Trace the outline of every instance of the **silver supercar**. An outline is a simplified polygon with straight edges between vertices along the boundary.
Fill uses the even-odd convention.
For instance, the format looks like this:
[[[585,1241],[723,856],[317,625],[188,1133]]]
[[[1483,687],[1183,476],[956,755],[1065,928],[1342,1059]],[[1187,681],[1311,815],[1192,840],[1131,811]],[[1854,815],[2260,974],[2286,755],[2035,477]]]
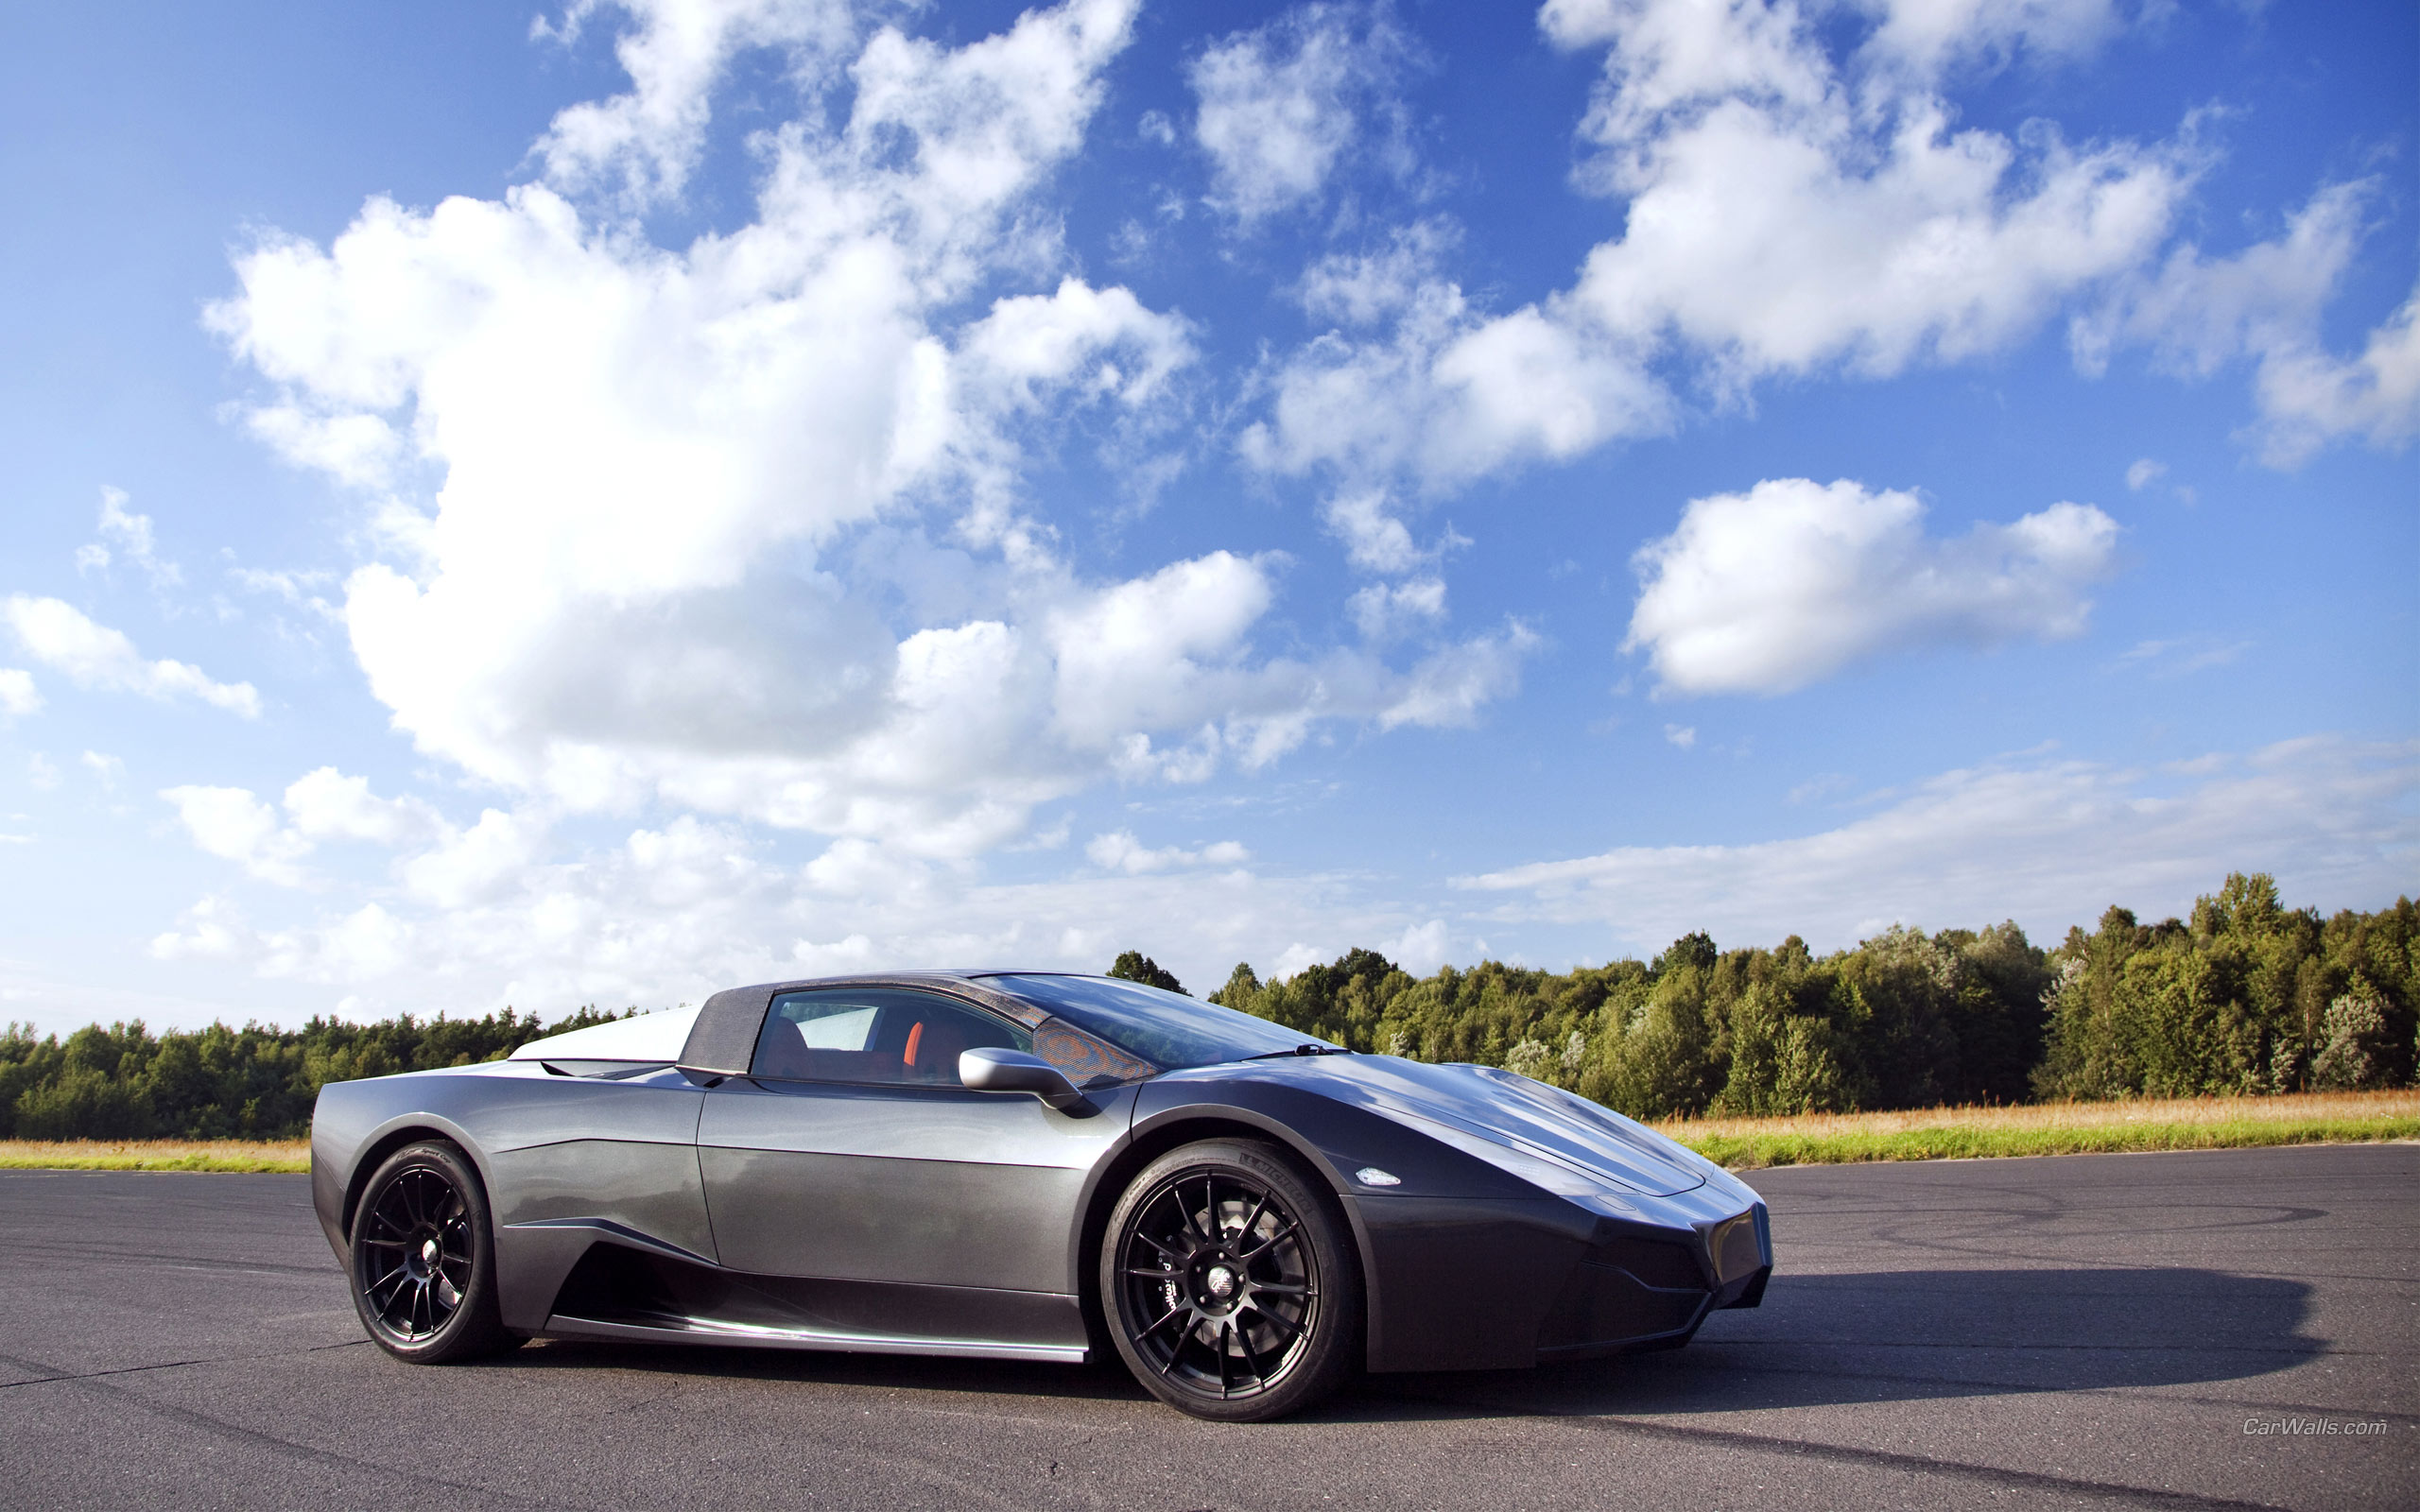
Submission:
[[[1353,1054],[1250,1016],[1118,979],[1037,972],[932,971],[804,981],[723,990],[699,1008],[629,1019],[533,1042],[500,1062],[326,1085],[311,1137],[314,1202],[371,1337],[398,1358],[434,1364],[492,1352],[532,1337],[697,1343],[1071,1362],[1115,1353],[1162,1400],[1204,1418],[1264,1420],[1316,1402],[1354,1373],[1517,1366],[1686,1343],[1713,1309],[1757,1305],[1772,1263],[1766,1206],[1738,1179],[1640,1125],[1561,1090],[1494,1068]]]

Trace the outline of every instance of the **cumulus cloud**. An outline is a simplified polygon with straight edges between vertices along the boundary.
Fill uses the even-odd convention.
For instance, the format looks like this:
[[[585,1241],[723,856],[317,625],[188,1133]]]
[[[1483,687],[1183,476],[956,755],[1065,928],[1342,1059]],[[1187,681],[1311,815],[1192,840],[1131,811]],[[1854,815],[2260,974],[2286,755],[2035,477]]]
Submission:
[[[1662,434],[1676,425],[1688,388],[1740,403],[1761,380],[1832,370],[1876,378],[2002,351],[2032,335],[2062,304],[2139,268],[2161,249],[2205,158],[2188,127],[2171,143],[2069,143],[2045,122],[2017,138],[1960,125],[1938,87],[1946,73],[2025,52],[2053,57],[2085,49],[2108,29],[2110,7],[2056,0],[2009,8],[1945,2],[1874,4],[1865,43],[1835,55],[1809,11],[1750,0],[1552,0],[1538,16],[1547,39],[1567,49],[1604,48],[1606,64],[1582,129],[1581,185],[1624,201],[1624,232],[1589,251],[1572,285],[1505,314],[1487,313],[1434,266],[1441,239],[1416,235],[1315,267],[1302,288],[1306,308],[1337,326],[1272,364],[1267,416],[1241,433],[1241,454],[1252,466],[1292,476],[1328,470],[1356,487],[1399,477],[1434,495],[1507,468],[1570,459],[1614,440]]]
[[[1610,43],[1607,67],[1582,134],[1597,146],[1585,181],[1629,199],[1627,233],[1591,251],[1573,301],[1615,331],[1676,337],[1721,387],[1830,366],[1881,377],[1923,361],[1956,361],[2003,348],[2035,329],[2060,299],[2136,266],[2159,248],[2198,169],[2190,141],[2149,147],[2123,142],[2074,146],[2041,122],[2022,142],[1958,124],[1924,68],[1912,77],[1836,65],[1795,6],[1662,4],[1576,7],[1542,19],[1562,44]],[[2006,7],[1893,6],[1876,38],[1884,55],[1910,60],[1959,45],[1987,45]],[[1922,12],[1927,43],[1898,46],[1893,26]]]
[[[0,715],[11,718],[28,716],[41,711],[43,705],[39,690],[29,672],[16,668],[0,668]]]
[[[533,22],[532,35],[572,41],[603,9],[622,9],[636,23],[617,39],[615,56],[634,87],[603,101],[580,102],[560,112],[536,147],[551,180],[572,191],[603,186],[639,208],[679,195],[703,151],[711,114],[711,92],[735,55],[754,48],[787,54],[799,83],[811,89],[851,39],[855,25],[845,0],[571,0],[560,24]]]
[[[1871,490],[1852,480],[1776,479],[1744,492],[1692,500],[1675,532],[1642,547],[1634,561],[1643,584],[1623,648],[1647,653],[1665,693],[1786,693],[1885,650],[1947,642],[1984,645],[2016,638],[2055,638],[2081,633],[2091,605],[2083,591],[2111,569],[2117,523],[2094,506],[2060,503],[2004,525],[1979,524],[1962,538],[1937,539],[1924,532],[1925,505],[1913,492]]]
[[[2197,245],[2179,246],[2157,268],[2122,282],[2100,305],[2071,322],[2070,340],[2080,368],[2097,374],[2123,347],[2147,347],[2156,367],[2187,376],[2204,377],[2238,360],[2252,363],[2258,421],[2249,435],[2269,465],[2289,469],[2340,438],[2359,438],[2383,448],[2401,447],[2420,433],[2420,290],[2408,299],[2368,335],[2360,353],[2344,358],[2326,352],[2320,335],[2321,318],[2351,268],[2378,183],[2368,180],[2325,186],[2290,217],[2282,234],[2228,256],[2210,257]]]
[[[1248,850],[1236,841],[1216,842],[1194,851],[1172,846],[1154,849],[1143,845],[1131,831],[1123,830],[1098,834],[1086,847],[1086,856],[1095,866],[1108,871],[1139,874],[1184,867],[1238,867],[1251,859]]]
[[[433,807],[413,797],[382,799],[372,793],[367,778],[345,775],[333,766],[322,766],[295,781],[284,793],[284,806],[298,834],[308,841],[356,840],[394,847],[440,831],[443,823]]]
[[[1347,609],[1365,640],[1374,643],[1389,642],[1409,632],[1442,621],[1445,614],[1445,584],[1441,577],[1429,576],[1392,585],[1374,583],[1356,592],[1347,602]]]
[[[1212,162],[1215,202],[1246,224],[1319,198],[1330,177],[1370,132],[1370,115],[1392,115],[1390,91],[1408,60],[1410,44],[1379,9],[1313,3],[1255,29],[1233,34],[1202,50],[1185,71],[1199,102],[1194,123],[1195,139]],[[1388,121],[1379,121],[1381,140],[1400,162],[1405,154],[1396,122],[1392,144],[1386,141]]]
[[[2152,917],[2183,909],[2230,870],[2269,870],[2290,897],[2371,902],[2408,890],[2420,838],[2411,800],[2420,793],[2420,747],[2314,738],[2278,744],[2245,755],[2218,752],[2179,768],[2151,769],[2073,760],[2012,763],[1950,771],[1925,782],[1869,816],[1815,834],[1747,844],[1622,848],[1589,857],[1526,865],[1459,880],[1458,886],[1505,899],[1489,918],[1602,923],[1625,948],[1646,953],[1691,929],[1707,929],[1723,944],[1772,943],[1794,931],[1821,949],[1842,947],[1897,922],[1932,930],[2012,916],[2038,936],[2054,936],[2118,902]]]
[[[1330,331],[1281,360],[1270,375],[1269,415],[1245,428],[1237,444],[1244,460],[1259,470],[1292,475],[1330,471],[1359,492],[1391,476],[1410,479],[1428,494],[1446,491],[1496,470],[1526,462],[1569,460],[1612,438],[1656,434],[1671,427],[1676,410],[1668,391],[1646,369],[1643,351],[1576,319],[1562,297],[1493,319],[1474,308],[1457,283],[1430,277],[1405,292],[1389,326],[1369,332]]]
[[[1048,267],[1058,253],[1030,197],[1078,146],[1132,17],[1127,0],[1074,0],[954,49],[881,27],[856,43],[799,8],[636,6],[620,52],[635,88],[592,112],[567,111],[543,146],[549,177],[493,201],[451,198],[424,213],[376,199],[328,247],[272,235],[237,262],[241,289],[209,321],[278,391],[267,404],[329,419],[366,415],[395,430],[439,480],[428,509],[396,516],[390,554],[348,580],[343,617],[371,688],[422,749],[484,779],[576,811],[663,799],[677,805],[963,855],[1014,836],[1035,804],[1112,773],[1180,780],[1282,752],[1315,717],[1396,718],[1420,672],[1256,660],[1251,634],[1274,596],[1265,565],[1218,550],[1121,581],[1085,580],[1019,503],[1026,453],[1089,411],[1146,430],[1194,352],[1183,318]],[[769,49],[807,91],[854,85],[837,128],[774,131],[754,221],[674,252],[649,247],[620,220],[616,198],[677,183],[720,73],[744,49]],[[925,576],[952,575],[945,612],[925,610]],[[880,529],[883,554],[851,549]]]
[[[364,842],[398,850],[420,849],[404,869],[406,882],[421,895],[441,901],[462,890],[449,879],[476,868],[469,860],[495,850],[494,833],[500,826],[519,833],[543,831],[543,825],[499,816],[492,809],[469,833],[456,829],[431,805],[417,798],[380,799],[366,780],[325,765],[296,780],[283,793],[281,809],[247,789],[190,784],[163,789],[159,796],[177,808],[178,817],[199,849],[239,864],[254,877],[284,886],[316,885],[319,881],[304,865],[320,845],[331,842]],[[537,853],[535,843],[523,843],[515,853],[525,863]]]
[[[197,846],[208,853],[239,863],[253,876],[282,885],[301,885],[306,879],[301,863],[311,848],[308,839],[283,827],[276,810],[244,788],[186,784],[162,790],[159,796],[176,807],[178,817]]]
[[[258,694],[249,682],[223,683],[211,679],[199,668],[175,660],[145,660],[126,634],[96,623],[62,600],[20,594],[0,601],[0,612],[28,657],[60,673],[80,687],[130,692],[164,700],[188,696],[248,718],[257,717],[261,708]]]

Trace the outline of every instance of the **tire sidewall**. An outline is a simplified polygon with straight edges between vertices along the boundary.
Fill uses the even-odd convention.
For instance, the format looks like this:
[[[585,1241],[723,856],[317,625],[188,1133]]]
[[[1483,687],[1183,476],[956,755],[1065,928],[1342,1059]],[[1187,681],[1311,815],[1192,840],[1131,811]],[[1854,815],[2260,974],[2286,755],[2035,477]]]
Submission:
[[[1160,1155],[1132,1177],[1112,1211],[1100,1249],[1098,1274],[1103,1320],[1115,1349],[1135,1379],[1160,1400],[1192,1416],[1221,1421],[1260,1421],[1293,1414],[1330,1395],[1351,1376],[1361,1336],[1361,1287],[1357,1258],[1344,1219],[1331,1194],[1277,1145],[1254,1140],[1226,1138],[1191,1143]],[[1306,1350],[1275,1386],[1249,1397],[1223,1400],[1194,1393],[1161,1377],[1130,1339],[1121,1261],[1127,1228],[1144,1200],[1173,1175],[1202,1170],[1234,1170],[1270,1186],[1294,1211],[1319,1273],[1320,1304]]]
[[[357,1314],[372,1340],[391,1355],[415,1364],[441,1364],[493,1353],[509,1340],[500,1324],[491,1214],[484,1186],[471,1161],[453,1144],[430,1141],[405,1146],[385,1158],[362,1191],[349,1237],[347,1270],[349,1287]],[[467,1212],[472,1252],[472,1278],[462,1301],[438,1331],[423,1341],[398,1339],[383,1324],[366,1294],[361,1274],[361,1241],[377,1198],[402,1173],[414,1168],[437,1168],[461,1194]]]

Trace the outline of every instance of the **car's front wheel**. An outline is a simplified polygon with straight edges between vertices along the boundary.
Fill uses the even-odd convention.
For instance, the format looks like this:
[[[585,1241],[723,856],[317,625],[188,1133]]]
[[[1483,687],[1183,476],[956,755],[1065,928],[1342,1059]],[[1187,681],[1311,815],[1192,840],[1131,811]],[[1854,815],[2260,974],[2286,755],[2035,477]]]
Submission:
[[[403,1147],[381,1163],[362,1193],[351,1232],[351,1291],[362,1320],[372,1340],[396,1357],[420,1364],[441,1364],[494,1352],[517,1341],[503,1329],[498,1313],[492,1231],[485,1191],[468,1159],[452,1145],[431,1141]]]
[[[1302,1409],[1332,1393],[1350,1374],[1359,1332],[1361,1288],[1348,1236],[1331,1195],[1320,1191],[1280,1149],[1255,1141],[1218,1140],[1190,1144],[1164,1154],[1136,1176],[1112,1213],[1101,1256],[1101,1294],[1112,1338],[1133,1375],[1158,1398],[1194,1416],[1231,1421],[1265,1420]]]

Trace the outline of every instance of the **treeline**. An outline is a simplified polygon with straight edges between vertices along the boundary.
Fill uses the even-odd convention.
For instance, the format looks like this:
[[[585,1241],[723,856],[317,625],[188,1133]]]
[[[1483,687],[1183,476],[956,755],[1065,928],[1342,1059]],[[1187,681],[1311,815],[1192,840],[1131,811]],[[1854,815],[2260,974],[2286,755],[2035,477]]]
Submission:
[[[326,1082],[499,1059],[528,1040],[617,1017],[585,1007],[551,1026],[509,1009],[478,1019],[398,1019],[362,1025],[316,1017],[300,1030],[214,1024],[199,1031],[151,1034],[141,1022],[82,1028],[66,1037],[35,1038],[29,1026],[10,1022],[0,1036],[0,1137],[32,1140],[99,1139],[289,1139],[306,1136],[318,1091]]]
[[[1775,948],[1720,949],[1705,934],[1687,935],[1646,965],[1631,959],[1560,974],[1490,962],[1416,979],[1367,949],[1270,984],[1241,964],[1211,999],[1357,1050],[1508,1067],[1644,1118],[1707,1113],[1767,1115],[1996,1102],[2256,1093],[2411,1085],[2420,1012],[2420,919],[2409,898],[2373,914],[2285,909],[2270,876],[2234,874],[2187,918],[2146,926],[2120,907],[2046,952],[2011,921],[1979,931],[1894,929],[1848,950],[1817,957],[1795,935]]]
[[[2236,874],[2183,919],[2145,925],[2120,907],[2046,952],[2011,921],[1982,930],[1893,931],[1820,957],[1794,936],[1773,948],[1721,949],[1704,934],[1688,934],[1656,957],[1554,973],[1490,962],[1416,979],[1368,949],[1269,984],[1242,964],[1209,999],[1361,1051],[1505,1066],[1645,1118],[1703,1113],[1781,1114],[1997,1102],[2275,1092],[2412,1085],[2420,1023],[2420,912],[2408,898],[2372,914],[2285,909],[2269,876]],[[301,1138],[323,1082],[498,1059],[529,1040],[614,1018],[588,1006],[551,1025],[533,1014],[352,1023],[316,1018],[300,1030],[220,1026],[152,1035],[140,1022],[41,1038],[17,1023],[0,1033],[0,1139]],[[1176,978],[1141,953],[1125,953],[1112,973],[1182,991]]]

